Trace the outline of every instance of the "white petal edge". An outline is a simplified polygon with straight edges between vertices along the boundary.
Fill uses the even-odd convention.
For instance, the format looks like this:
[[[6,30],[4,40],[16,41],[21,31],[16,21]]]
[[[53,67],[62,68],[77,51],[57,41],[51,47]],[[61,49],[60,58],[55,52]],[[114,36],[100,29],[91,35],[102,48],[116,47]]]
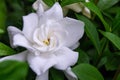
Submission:
[[[63,12],[61,7],[59,3],[57,1],[53,6],[44,13],[44,15],[47,19],[58,20],[63,18]]]
[[[72,46],[79,41],[82,37],[84,33],[84,23],[82,21],[73,19],[71,18],[65,17],[67,18],[65,18],[58,22],[63,26],[60,26],[68,32],[68,36],[65,38],[65,42],[64,46],[71,47]]]
[[[52,67],[56,67],[54,68],[61,70],[65,70],[69,67],[72,66],[77,62],[78,58],[78,52],[75,52],[66,47],[64,47],[62,48],[55,52],[57,53],[55,53],[56,57],[57,64],[56,64]]]
[[[65,75],[68,79],[69,80],[78,80],[77,76],[73,73],[70,67],[68,68],[64,71]]]
[[[13,60],[22,61],[26,61],[27,52],[28,53],[30,52],[27,51],[26,51],[16,54],[8,56],[1,58],[0,57],[0,62],[7,60]]]
[[[29,50],[33,50],[31,46],[31,43],[26,39],[24,35],[20,34],[16,34],[13,38],[13,45],[15,46],[19,46],[27,48]]]
[[[39,4],[43,4],[42,5],[45,11],[46,10],[49,8],[43,1],[44,0],[37,0],[33,3],[32,7],[33,5],[33,9],[38,10],[39,6]]]
[[[78,41],[77,43],[76,43],[72,46],[69,48],[73,50],[77,48],[80,44]]]
[[[24,21],[23,26],[23,31],[22,31],[25,36],[30,40],[32,40],[32,36],[33,32],[38,26],[38,15],[36,13],[32,13],[26,16],[23,16],[23,23]]]
[[[37,12],[38,16],[40,16],[44,13],[44,9],[42,4],[39,4],[39,6]]]
[[[9,26],[7,29],[8,31],[10,42],[11,47],[14,48],[13,43],[13,36],[19,33],[20,34],[22,34],[22,32],[17,28],[13,26]]]
[[[48,77],[48,71],[46,71],[46,72],[40,75],[37,75],[35,80],[50,80],[48,79],[49,75]]]
[[[45,53],[41,54],[37,55],[37,56],[33,53],[29,54],[28,55],[27,60],[29,64],[29,65],[34,72],[38,75],[40,75],[44,73],[45,72],[54,65],[56,64],[56,60],[55,56],[50,53],[45,54],[47,53],[43,54]],[[49,55],[50,54],[52,55]]]

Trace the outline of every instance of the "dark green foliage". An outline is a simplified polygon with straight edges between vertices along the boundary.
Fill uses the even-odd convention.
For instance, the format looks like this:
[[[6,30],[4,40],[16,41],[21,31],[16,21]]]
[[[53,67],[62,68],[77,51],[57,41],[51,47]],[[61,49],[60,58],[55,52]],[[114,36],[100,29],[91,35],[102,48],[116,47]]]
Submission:
[[[15,61],[3,61],[5,62],[0,62],[0,79],[3,80],[25,80],[27,73],[28,67],[26,63]]]
[[[78,77],[78,80],[120,80],[120,0],[90,0],[90,2],[85,2],[85,0],[43,0],[50,8],[54,3],[58,1],[61,5],[63,7],[70,4],[80,2],[85,6],[91,11],[91,18],[88,18],[81,13],[75,13],[74,11],[70,10],[69,11],[69,16],[78,20],[82,20],[85,24],[85,33],[83,37],[80,41],[80,45],[76,50],[79,54],[79,58],[77,63],[73,66],[72,65],[72,69]],[[34,11],[32,8],[32,5],[35,0],[0,0],[0,50],[0,55],[1,57],[9,55],[16,53],[16,52],[15,50],[10,48],[7,38],[8,39],[7,31],[6,30],[8,26],[12,25],[17,27],[21,30],[23,25],[22,17]],[[19,62],[15,61],[6,61],[4,62],[0,62],[0,80],[34,80],[36,74],[29,69],[28,71],[28,67],[26,63]],[[64,74],[64,72],[51,68],[50,70],[49,77],[50,75],[50,80],[66,80],[66,78]],[[22,48],[18,47],[20,48],[17,51],[18,53]],[[26,73],[29,72],[28,74]]]

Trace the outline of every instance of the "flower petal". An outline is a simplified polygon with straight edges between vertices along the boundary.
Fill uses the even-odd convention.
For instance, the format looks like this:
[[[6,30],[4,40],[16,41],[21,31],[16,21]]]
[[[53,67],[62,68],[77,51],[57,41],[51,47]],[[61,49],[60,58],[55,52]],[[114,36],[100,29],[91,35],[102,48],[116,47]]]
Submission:
[[[10,44],[12,48],[13,47],[14,49],[13,42],[13,36],[19,33],[23,34],[22,33],[18,28],[17,28],[13,26],[10,26],[7,28],[10,40]]]
[[[54,65],[55,68],[62,70],[66,70],[68,67],[73,65],[77,62],[78,58],[78,53],[73,51],[66,47],[63,47],[63,48],[57,51],[56,50],[55,56],[56,54],[56,58],[57,64]]]
[[[58,2],[56,2],[53,6],[44,13],[43,17],[44,18],[40,20],[43,20],[43,23],[45,18],[45,21],[49,20],[53,21],[51,20],[55,21],[54,20],[56,21],[63,18],[63,14],[62,9]]]
[[[63,14],[62,9],[59,3],[57,1],[50,9],[45,12],[45,15],[51,18],[59,19],[63,18]]]
[[[38,75],[40,75],[47,71],[49,68],[56,64],[55,56],[53,55],[50,54],[52,53],[47,53],[43,54],[45,53],[41,54],[37,55],[37,56],[33,54],[35,53],[32,53],[28,55],[27,59],[30,66],[34,72]]]
[[[43,14],[44,10],[42,3],[41,5],[40,3],[37,11],[38,16],[41,16]]]
[[[65,7],[74,11],[78,13],[82,11],[83,7],[84,8],[82,4],[78,3],[74,3],[66,6]]]
[[[30,40],[32,40],[32,36],[33,32],[38,26],[38,18],[37,14],[33,13],[30,14],[26,16],[23,16],[24,25],[23,26],[23,34]]]
[[[36,10],[38,10],[39,6],[39,4],[42,4],[43,8],[43,10],[47,10],[49,7],[42,1],[44,0],[36,0],[33,4],[33,8]]]
[[[70,18],[66,17],[68,18],[65,18],[59,22],[62,26],[60,26],[64,28],[62,29],[65,29],[68,33],[68,35],[65,39],[66,43],[65,41],[65,46],[70,47],[72,46],[79,41],[79,39],[83,36],[84,30],[84,23],[81,21],[80,21]]]
[[[15,60],[22,61],[26,61],[26,56],[28,52],[29,51],[26,51],[16,54],[8,56],[1,58],[0,59],[0,63],[1,61],[10,60]]]
[[[16,46],[21,46],[27,48],[28,50],[32,50],[32,48],[30,42],[25,38],[26,37],[21,34],[16,34],[13,38],[13,45]]]
[[[36,80],[48,80],[48,71],[46,71],[46,72],[40,75],[37,75]]]
[[[71,68],[70,67],[68,68],[64,71],[65,74],[68,79],[69,80],[78,80],[76,75],[72,72]]]
[[[77,48],[80,44],[79,42],[75,43],[73,46],[69,47],[69,48],[73,50]]]

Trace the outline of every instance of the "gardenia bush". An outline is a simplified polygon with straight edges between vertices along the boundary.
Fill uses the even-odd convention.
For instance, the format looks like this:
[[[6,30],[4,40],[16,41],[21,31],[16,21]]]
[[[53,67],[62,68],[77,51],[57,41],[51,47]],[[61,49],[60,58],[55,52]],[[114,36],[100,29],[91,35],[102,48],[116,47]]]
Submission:
[[[1,0],[0,3],[0,80],[120,80],[120,23],[120,0],[23,0]]]

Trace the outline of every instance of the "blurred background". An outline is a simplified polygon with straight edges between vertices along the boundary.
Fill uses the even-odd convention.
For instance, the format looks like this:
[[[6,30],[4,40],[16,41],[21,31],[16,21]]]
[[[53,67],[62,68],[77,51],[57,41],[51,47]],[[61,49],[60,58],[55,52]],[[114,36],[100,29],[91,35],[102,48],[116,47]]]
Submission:
[[[22,16],[26,15],[31,12],[32,12],[33,8],[32,10],[32,5],[35,0],[0,0],[0,41],[8,44],[9,42],[9,40],[7,38],[7,34],[3,36],[3,34],[7,33],[6,32],[6,28],[11,25],[14,26],[19,27],[19,29],[22,29]]]

